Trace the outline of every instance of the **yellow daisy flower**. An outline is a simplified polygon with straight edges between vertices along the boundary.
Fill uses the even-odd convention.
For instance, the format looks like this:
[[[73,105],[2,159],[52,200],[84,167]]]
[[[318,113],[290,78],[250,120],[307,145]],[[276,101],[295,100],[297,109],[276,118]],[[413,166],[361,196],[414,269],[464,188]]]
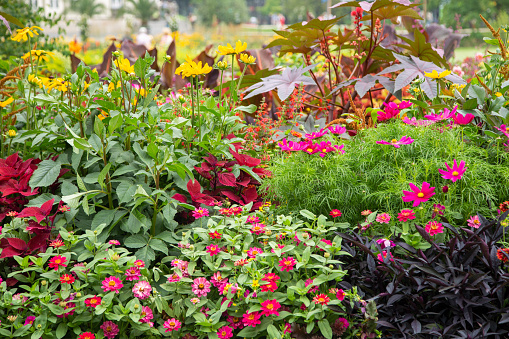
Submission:
[[[246,50],[247,48],[247,43],[245,42],[243,43],[239,40],[238,40],[234,49],[229,42],[226,46],[218,46],[218,54],[221,55],[229,55],[238,54]]]
[[[191,60],[189,56],[186,56],[185,60],[187,62],[181,65],[176,69],[175,74],[179,75],[181,74],[185,77],[196,76],[200,75],[207,74],[212,71],[212,67],[208,66],[208,64],[204,64],[202,67],[202,62],[200,61],[197,63],[192,60]]]
[[[451,71],[447,70],[444,71],[440,73],[439,74],[437,70],[433,70],[431,73],[425,72],[425,76],[431,78],[438,79],[443,78],[451,74]]]
[[[41,50],[32,50],[21,57],[25,60],[27,59],[31,56],[30,55],[35,59],[38,59],[35,61],[49,61],[48,55],[49,57],[53,57],[54,53],[52,52]]]
[[[2,102],[0,102],[0,107],[4,108],[8,105],[12,103],[14,100],[14,98],[10,97],[8,99]]]
[[[246,64],[254,64],[256,62],[256,58],[245,53],[241,53],[243,54],[240,54],[240,61]]]
[[[119,58],[115,60],[114,63],[119,69],[124,71],[127,73],[134,73],[134,66],[135,65],[131,66],[129,60],[125,58]]]
[[[30,27],[26,27],[22,29],[17,29],[15,34],[11,39],[18,42],[21,42],[21,40],[26,41],[28,40],[28,36],[33,37],[34,37],[34,34],[39,35],[36,29],[43,31],[43,29],[37,26],[34,26]]]

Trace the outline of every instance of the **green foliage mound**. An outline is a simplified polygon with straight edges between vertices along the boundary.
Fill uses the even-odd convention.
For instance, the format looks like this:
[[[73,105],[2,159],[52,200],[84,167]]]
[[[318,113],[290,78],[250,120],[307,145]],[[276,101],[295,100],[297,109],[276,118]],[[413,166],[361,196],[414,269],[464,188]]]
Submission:
[[[501,154],[474,145],[463,139],[463,134],[461,128],[448,129],[437,125],[426,127],[415,127],[398,122],[363,131],[350,141],[344,141],[346,154],[328,154],[323,158],[301,152],[293,153],[289,156],[285,154],[274,159],[270,169],[273,173],[272,177],[266,180],[262,188],[268,194],[268,198],[280,202],[284,212],[291,212],[307,209],[316,213],[328,214],[331,209],[341,209],[345,220],[357,220],[361,218],[360,212],[367,209],[390,213],[394,218],[402,208],[412,208],[412,204],[402,202],[403,190],[410,190],[408,183],[413,183],[420,187],[424,180],[436,188],[432,201],[446,206],[446,215],[452,223],[462,221],[478,212],[487,215],[491,214],[499,203],[509,198],[509,156],[505,153]],[[468,168],[462,179],[454,183],[441,177],[438,169],[445,169],[444,161],[452,166],[453,159],[465,161]],[[398,139],[406,135],[415,140],[411,145],[403,145],[398,150],[390,145],[379,145],[375,141]],[[448,185],[449,193],[443,193],[441,188]],[[424,208],[429,208],[432,203],[428,203]]]

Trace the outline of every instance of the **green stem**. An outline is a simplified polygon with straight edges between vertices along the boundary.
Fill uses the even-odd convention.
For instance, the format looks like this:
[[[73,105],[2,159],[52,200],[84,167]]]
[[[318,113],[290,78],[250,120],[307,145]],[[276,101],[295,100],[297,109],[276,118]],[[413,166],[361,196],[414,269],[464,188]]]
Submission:
[[[4,139],[3,132],[3,107],[0,107],[0,158],[3,158],[3,137]]]
[[[155,229],[157,217],[157,212],[158,214],[157,206],[158,198],[156,195],[156,199],[154,203],[154,209],[152,219],[151,235],[154,236],[155,236]]]
[[[221,69],[220,82],[219,89],[219,93],[220,101],[219,99],[220,105],[221,108],[222,106],[222,93],[223,79],[223,75],[224,71],[222,70]]]
[[[194,93],[193,89],[194,83],[194,77],[195,76],[191,77],[191,92],[192,108],[192,112],[191,123],[193,129],[194,127]]]
[[[229,110],[231,107],[231,102],[233,97],[234,77],[234,54],[232,54],[232,59],[231,72],[231,76],[230,93],[230,97],[228,102],[229,102],[228,106]]]

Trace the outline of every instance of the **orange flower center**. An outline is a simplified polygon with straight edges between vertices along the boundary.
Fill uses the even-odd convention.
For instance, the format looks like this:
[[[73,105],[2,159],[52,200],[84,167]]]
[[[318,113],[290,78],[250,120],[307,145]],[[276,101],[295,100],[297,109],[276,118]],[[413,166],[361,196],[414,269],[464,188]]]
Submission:
[[[106,332],[110,332],[112,330],[111,326],[107,326],[106,330],[108,331]]]
[[[286,266],[287,265],[291,265],[291,262],[287,260],[287,261],[284,262]]]
[[[60,259],[56,259],[54,262],[57,264],[60,264],[61,262],[61,260]]]
[[[438,229],[438,225],[436,224],[431,224],[431,229],[433,230],[437,230]]]
[[[308,148],[307,150],[308,152],[312,152],[314,150],[312,148]]]
[[[266,307],[267,309],[272,310],[274,306],[273,304],[268,304]]]
[[[251,316],[250,314],[248,318],[251,320],[255,319],[254,318],[254,316],[252,313]]]
[[[144,311],[141,312],[141,317],[145,317],[146,316],[146,312]]]
[[[173,321],[171,321],[170,324],[170,326],[175,326],[175,322]]]
[[[199,286],[197,286],[201,289],[204,288],[204,284],[199,284]]]
[[[224,329],[221,333],[221,334],[223,337],[227,335],[225,334],[227,334],[225,330]]]
[[[424,193],[420,192],[416,195],[420,198],[424,197]]]
[[[115,281],[111,280],[108,282],[109,287],[110,286],[115,286],[116,285]]]
[[[92,304],[96,304],[97,302],[97,300],[95,299],[91,299],[90,302]]]

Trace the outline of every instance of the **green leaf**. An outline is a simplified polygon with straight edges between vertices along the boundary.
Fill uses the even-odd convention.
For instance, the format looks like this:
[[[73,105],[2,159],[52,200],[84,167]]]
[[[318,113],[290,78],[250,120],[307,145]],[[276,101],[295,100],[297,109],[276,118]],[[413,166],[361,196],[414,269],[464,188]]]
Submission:
[[[68,328],[67,323],[60,323],[57,328],[55,334],[58,339],[60,339],[64,337],[67,332]]]
[[[168,249],[164,242],[162,240],[156,239],[151,239],[149,243],[150,247],[155,250],[158,251],[165,253],[167,256],[168,254]]]
[[[136,257],[140,259],[145,261],[148,264],[155,259],[155,253],[153,249],[151,249],[148,245],[144,247],[143,247],[140,249],[135,253]]]
[[[483,104],[485,100],[486,96],[486,93],[484,88],[480,86],[475,85],[471,85],[467,93],[473,98],[477,99],[478,104]]]
[[[324,319],[320,319],[322,320],[318,321],[318,326],[323,336],[328,339],[332,339],[332,330],[328,320]]]
[[[465,110],[469,110],[477,108],[477,100],[476,98],[472,98],[472,99],[467,100],[463,105],[462,109]]]
[[[33,173],[31,177],[29,182],[29,186],[33,188],[38,187],[46,187],[52,185],[56,181],[61,169],[61,164],[52,160],[44,160],[39,164],[37,169]]]
[[[137,189],[137,186],[131,184],[131,183],[127,181],[123,181],[117,186],[116,191],[116,193],[118,197],[119,202],[121,203],[125,203],[133,200],[133,197]]]
[[[307,210],[302,210],[301,209],[300,214],[310,220],[314,220],[316,217],[316,215],[311,212]]]
[[[101,171],[98,176],[98,182],[101,188],[105,189],[105,186],[104,181],[109,170],[111,166],[111,163],[108,163]]]
[[[148,239],[143,235],[139,234],[135,234],[130,236],[126,239],[124,243],[126,247],[133,248],[140,248],[146,246],[148,243]]]
[[[270,324],[267,328],[268,338],[273,339],[282,339],[281,334],[273,324]]]
[[[94,131],[96,135],[101,136],[102,136],[104,128],[104,124],[101,119],[100,119],[96,117],[94,121]]]
[[[112,135],[114,131],[122,125],[123,121],[121,114],[118,114],[110,119],[108,126],[108,132]]]
[[[234,109],[236,110],[233,111],[242,111],[250,114],[254,113],[257,109],[257,106],[253,104],[252,104],[248,106],[240,106]]]
[[[157,154],[159,150],[159,147],[154,144],[156,143],[152,142],[148,145],[147,150],[148,154],[155,160],[156,160]]]
[[[0,11],[0,15],[4,17],[7,21],[16,25],[20,27],[20,28],[24,28],[25,26],[16,18],[9,14],[2,11]]]

